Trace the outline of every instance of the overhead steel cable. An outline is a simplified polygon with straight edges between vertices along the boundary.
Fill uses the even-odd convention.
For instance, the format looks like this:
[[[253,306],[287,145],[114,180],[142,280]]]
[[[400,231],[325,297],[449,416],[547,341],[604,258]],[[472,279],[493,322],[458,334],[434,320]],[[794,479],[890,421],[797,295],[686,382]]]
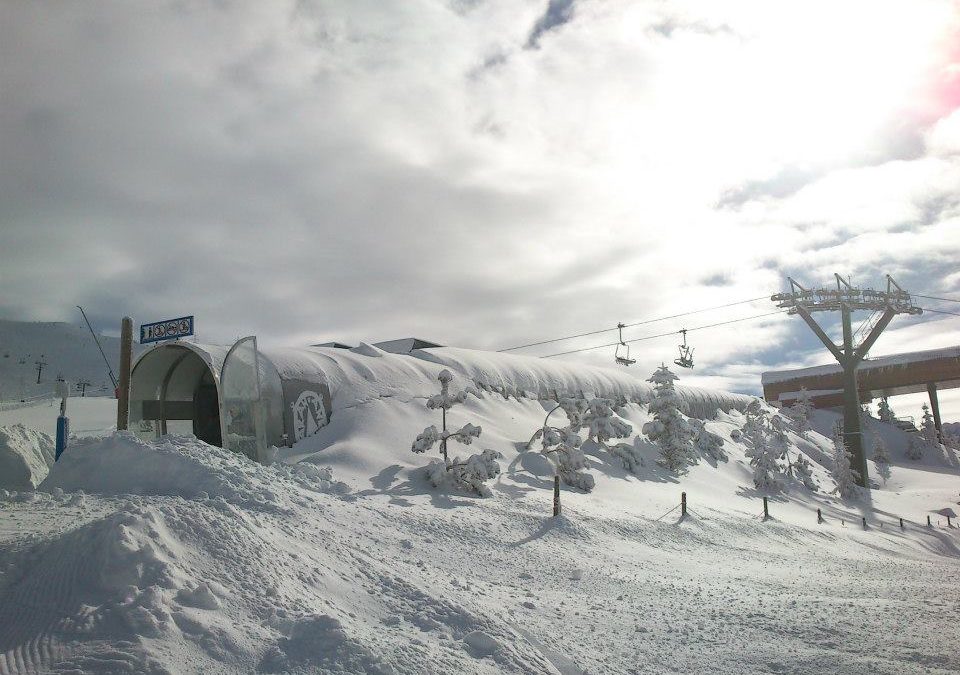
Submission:
[[[934,313],[950,315],[955,316],[960,316],[960,313],[955,312],[951,312],[943,310],[939,310],[927,308],[922,308],[924,312],[930,312]]]
[[[914,293],[913,296],[922,298],[935,300],[949,302],[960,303],[960,299],[947,298],[941,297],[931,296]]]
[[[787,310],[779,310],[773,312],[730,320],[686,329],[687,332],[692,332],[740,322],[762,318],[779,314],[785,314]],[[615,342],[612,343],[587,347],[543,356],[542,358],[548,358],[615,346],[622,343]],[[625,343],[630,343],[666,337],[679,334],[681,331],[671,331],[669,332],[626,340]]]
[[[758,297],[720,305],[637,322],[622,325],[622,328],[626,328],[649,324],[667,320],[739,305],[769,299],[769,295]],[[617,331],[620,327],[616,326],[612,327],[573,335],[550,339],[532,343],[497,350],[497,352],[504,352],[513,351],[530,347],[544,345],[566,340],[595,335],[607,332]]]

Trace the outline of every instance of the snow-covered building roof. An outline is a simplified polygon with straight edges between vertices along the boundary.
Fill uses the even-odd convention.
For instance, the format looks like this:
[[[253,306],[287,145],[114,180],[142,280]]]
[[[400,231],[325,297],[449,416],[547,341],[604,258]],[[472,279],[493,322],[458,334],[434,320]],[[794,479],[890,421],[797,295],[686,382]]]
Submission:
[[[444,345],[419,338],[413,337],[409,338],[397,339],[375,343],[375,346],[387,352],[399,354],[408,354],[417,349],[423,349],[441,347]]]
[[[929,384],[933,383],[939,389],[960,387],[960,346],[897,354],[864,360],[858,369],[858,386],[862,402],[875,398],[926,391]],[[811,398],[818,407],[831,407],[842,404],[842,366],[834,364],[784,371],[764,372],[761,377],[766,401],[788,404],[794,400],[801,388],[822,393]]]
[[[209,443],[230,447],[259,460],[269,446],[290,445],[318,431],[342,410],[378,400],[425,398],[437,393],[439,372],[449,369],[459,388],[472,386],[507,397],[547,401],[566,396],[602,397],[647,402],[654,391],[643,372],[547,360],[533,357],[440,346],[414,338],[345,349],[329,345],[256,350],[250,337],[230,348],[171,342],[151,349],[138,359],[132,374],[130,414],[131,429],[148,437],[175,432],[191,432]],[[712,418],[718,410],[744,409],[754,397],[678,384],[677,391],[692,417]]]

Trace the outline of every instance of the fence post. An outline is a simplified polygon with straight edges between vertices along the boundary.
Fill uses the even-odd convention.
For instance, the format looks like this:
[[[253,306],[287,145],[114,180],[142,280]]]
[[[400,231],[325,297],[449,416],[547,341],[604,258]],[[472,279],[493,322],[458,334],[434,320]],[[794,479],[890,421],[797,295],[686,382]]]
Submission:
[[[927,516],[927,527],[932,527],[931,520],[930,516],[928,514]]]
[[[554,480],[554,495],[553,512],[553,516],[557,516],[561,514],[560,491],[560,479],[559,475],[555,475]]]
[[[686,492],[681,492],[681,518],[686,517],[687,513],[687,501]]]
[[[952,528],[951,517],[950,515],[946,516],[948,525],[948,528]]]
[[[904,529],[904,521],[902,517],[899,519],[900,528],[903,529]]]
[[[817,511],[817,520],[818,524],[823,524],[821,523],[825,522],[822,516],[822,513],[820,508],[818,508]]]
[[[763,502],[764,518],[765,520],[769,518],[768,500],[767,496],[763,496]]]

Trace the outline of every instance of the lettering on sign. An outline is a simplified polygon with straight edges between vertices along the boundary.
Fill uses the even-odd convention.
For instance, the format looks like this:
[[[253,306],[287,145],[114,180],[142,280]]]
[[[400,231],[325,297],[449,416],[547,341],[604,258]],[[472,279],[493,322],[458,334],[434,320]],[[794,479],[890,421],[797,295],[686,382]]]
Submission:
[[[140,344],[189,336],[194,334],[194,316],[184,317],[141,325],[140,332]]]

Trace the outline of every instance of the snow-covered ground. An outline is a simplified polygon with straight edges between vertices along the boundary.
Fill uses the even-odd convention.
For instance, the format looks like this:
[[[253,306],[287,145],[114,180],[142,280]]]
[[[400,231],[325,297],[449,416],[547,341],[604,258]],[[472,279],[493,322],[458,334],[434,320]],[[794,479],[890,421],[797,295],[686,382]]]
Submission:
[[[721,414],[706,427],[723,438],[729,462],[702,459],[681,477],[656,465],[657,449],[638,434],[649,417],[646,406],[630,403],[623,412],[635,433],[627,440],[646,461],[634,476],[605,449],[587,441],[583,449],[596,486],[591,493],[562,489],[563,515],[551,518],[553,465],[526,444],[550,407],[544,402],[488,394],[450,410],[451,426],[478,423],[484,430],[469,452],[490,448],[504,454],[491,498],[437,492],[422,477],[427,458],[409,451],[414,437],[440,417],[419,398],[379,397],[339,409],[327,427],[281,455],[281,461],[265,467],[186,437],[145,444],[126,434],[108,434],[116,415],[111,400],[72,407],[73,429],[108,433],[75,441],[37,491],[0,492],[0,673],[45,672],[669,673],[944,673],[959,671],[960,530],[947,528],[944,516],[960,500],[960,471],[955,453],[931,450],[920,462],[905,459],[906,434],[872,420],[869,431],[882,434],[893,459],[890,480],[856,502],[830,496],[829,439],[816,432],[807,440],[788,433],[788,450],[809,456],[821,490],[813,494],[792,478],[770,500],[771,519],[764,521],[743,444],[730,438],[745,422],[740,413]],[[43,405],[0,413],[0,426],[20,422],[50,433],[57,409]],[[812,422],[817,430],[828,433],[837,415],[819,411]],[[690,514],[679,519],[680,492],[688,494]]]

